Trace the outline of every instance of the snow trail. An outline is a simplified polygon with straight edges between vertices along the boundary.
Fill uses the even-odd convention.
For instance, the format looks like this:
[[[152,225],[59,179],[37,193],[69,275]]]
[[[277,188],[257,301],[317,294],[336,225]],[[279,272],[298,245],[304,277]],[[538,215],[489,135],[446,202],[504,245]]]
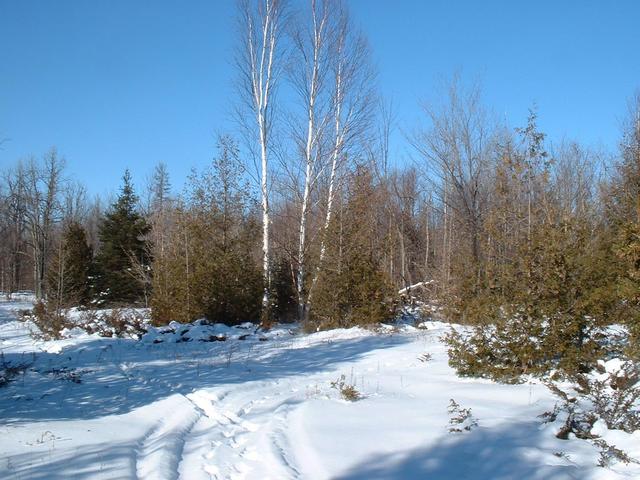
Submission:
[[[0,479],[111,479],[115,478],[184,480],[239,479],[249,480],[418,478],[441,479],[606,479],[618,480],[640,478],[638,465],[617,463],[605,469],[596,466],[600,452],[590,443],[575,439],[565,441],[555,438],[556,424],[543,424],[536,416],[553,409],[556,399],[538,381],[517,385],[500,385],[486,380],[457,377],[448,365],[446,347],[438,340],[450,326],[433,322],[426,331],[410,327],[382,328],[380,333],[357,329],[293,335],[284,327],[248,340],[231,339],[208,343],[195,341],[176,343],[180,335],[167,335],[161,344],[76,334],[60,341],[46,342],[30,338],[28,324],[16,321],[13,312],[20,304],[0,302],[0,349],[6,362],[33,362],[20,377],[3,387],[0,405]],[[471,410],[479,425],[467,433],[448,433],[450,399]],[[634,457],[640,457],[640,431],[633,435],[608,430],[606,439]],[[362,400],[348,403],[330,384],[342,375],[364,396]],[[199,325],[204,336],[208,327]]]
[[[167,409],[168,415],[160,418],[143,437],[140,441],[136,456],[136,473],[138,478],[154,480],[176,480],[179,476],[179,465],[182,460],[182,454],[186,439],[189,433],[201,416],[200,412],[182,395],[175,395],[161,402],[169,404]]]

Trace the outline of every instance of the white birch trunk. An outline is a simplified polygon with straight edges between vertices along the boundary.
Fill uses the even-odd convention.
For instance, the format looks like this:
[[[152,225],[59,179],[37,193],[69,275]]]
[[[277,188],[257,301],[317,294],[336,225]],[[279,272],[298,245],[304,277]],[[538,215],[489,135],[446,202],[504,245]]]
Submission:
[[[262,248],[264,285],[262,305],[262,326],[270,324],[269,314],[270,306],[271,272],[270,235],[269,176],[269,160],[268,155],[270,139],[270,121],[269,114],[271,97],[270,93],[274,87],[274,63],[276,59],[276,53],[277,43],[283,18],[281,0],[261,0],[262,6],[255,14],[248,1],[244,4],[246,27],[246,53],[245,62],[241,67],[251,81],[247,86],[250,94],[252,109],[255,115],[260,153],[260,182],[263,236]],[[259,32],[254,31],[254,22],[259,24]]]
[[[320,252],[319,264],[321,265],[326,254],[326,234],[329,228],[332,218],[335,193],[337,172],[342,148],[342,142],[343,134],[341,129],[342,85],[341,66],[337,72],[336,85],[335,125],[335,141],[332,153],[332,159],[331,168],[328,191],[326,216],[323,228],[323,235]],[[314,282],[317,278],[317,274]]]
[[[266,140],[264,133],[261,128],[261,195],[263,234],[262,255],[263,253],[263,273],[265,285],[263,295],[262,306],[265,311],[269,308],[270,298],[271,273],[270,262],[270,215],[268,193],[268,162]]]
[[[326,6],[319,23],[317,16],[315,0],[311,0],[313,31],[312,60],[307,109],[307,131],[305,149],[305,174],[299,227],[298,268],[296,282],[298,302],[298,320],[304,320],[308,309],[307,301],[305,297],[306,255],[307,247],[306,243],[308,216],[311,191],[311,187],[314,180],[315,171],[317,142],[319,137],[316,125],[316,103],[319,92],[320,60],[321,50],[323,46],[327,16]]]

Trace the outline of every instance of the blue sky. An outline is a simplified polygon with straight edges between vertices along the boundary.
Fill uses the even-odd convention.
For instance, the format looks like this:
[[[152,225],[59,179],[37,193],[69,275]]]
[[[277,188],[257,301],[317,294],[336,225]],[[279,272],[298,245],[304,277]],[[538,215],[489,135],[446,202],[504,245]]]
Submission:
[[[174,187],[180,188],[191,167],[203,167],[215,153],[215,133],[232,130],[233,79],[232,56],[235,40],[234,0],[174,1],[0,0],[0,136],[9,138],[0,151],[0,169],[32,154],[39,156],[54,144],[66,158],[70,172],[94,193],[115,191],[125,168],[130,167],[136,183],[141,186],[157,161],[167,162]],[[369,38],[379,73],[380,92],[394,102],[398,123],[392,146],[397,161],[402,163],[407,151],[401,131],[414,129],[420,119],[419,101],[437,99],[439,83],[459,71],[463,78],[481,80],[487,104],[514,126],[523,124],[529,106],[537,103],[541,127],[554,142],[566,137],[591,145],[615,149],[628,98],[640,87],[640,27],[640,1],[524,1],[348,0],[353,17]]]

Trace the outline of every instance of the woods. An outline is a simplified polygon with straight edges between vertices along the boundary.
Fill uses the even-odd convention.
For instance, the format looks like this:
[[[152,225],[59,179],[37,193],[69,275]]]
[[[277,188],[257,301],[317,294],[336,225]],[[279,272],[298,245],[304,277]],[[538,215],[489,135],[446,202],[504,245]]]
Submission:
[[[88,308],[130,305],[150,306],[155,324],[200,319],[232,325],[260,318],[265,329],[275,322],[299,320],[309,330],[377,323],[395,318],[402,306],[397,291],[421,283],[421,299],[433,308],[425,314],[472,327],[471,333],[453,331],[448,338],[452,364],[460,373],[514,381],[522,375],[558,369],[568,374],[589,370],[602,355],[604,330],[614,323],[628,326],[631,336],[624,350],[637,357],[640,333],[640,99],[632,98],[617,152],[603,152],[572,141],[550,142],[538,124],[545,112],[532,108],[524,125],[508,125],[485,103],[481,87],[455,75],[434,101],[422,103],[422,124],[405,132],[411,161],[402,162],[389,151],[390,135],[399,122],[391,102],[379,95],[371,50],[363,33],[350,18],[346,4],[338,0],[312,0],[299,6],[280,0],[240,1],[234,66],[238,98],[233,99],[239,130],[219,136],[211,164],[201,171],[194,171],[183,187],[173,188],[166,164],[158,164],[145,188],[136,190],[127,170],[116,201],[88,200],[83,188],[72,182],[55,148],[38,160],[31,157],[3,170],[0,185],[1,272],[2,292],[33,290],[37,298],[56,311],[78,305]]]

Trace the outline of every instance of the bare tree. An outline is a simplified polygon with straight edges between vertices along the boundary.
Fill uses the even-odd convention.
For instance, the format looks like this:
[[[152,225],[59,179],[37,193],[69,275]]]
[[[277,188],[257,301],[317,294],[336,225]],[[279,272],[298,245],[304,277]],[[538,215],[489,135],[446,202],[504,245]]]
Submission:
[[[64,160],[58,156],[56,149],[52,148],[44,157],[42,165],[38,165],[34,159],[29,160],[24,175],[25,209],[25,217],[28,234],[28,243],[32,250],[34,273],[34,287],[36,298],[43,299],[45,292],[46,273],[50,252],[53,227],[60,217],[60,200],[59,196],[61,188]]]
[[[481,252],[480,246],[483,210],[485,207],[487,194],[484,181],[488,174],[491,161],[494,135],[491,122],[480,101],[480,91],[476,86],[464,92],[459,86],[456,78],[448,88],[447,102],[441,106],[424,105],[423,109],[429,121],[429,127],[425,130],[417,133],[409,140],[426,163],[426,179],[439,198],[443,208],[443,239],[445,279],[448,278],[449,264],[448,256],[451,252],[454,217],[458,221],[469,241],[469,248],[474,265],[479,267]]]
[[[99,230],[100,224],[104,214],[106,204],[110,202],[105,202],[98,196],[96,196],[88,202],[87,213],[85,220],[83,224],[86,232],[88,244],[90,245],[94,252],[98,251],[100,247]]]
[[[393,102],[382,99],[378,103],[378,115],[379,119],[378,124],[378,151],[374,153],[377,158],[376,164],[379,176],[383,178],[387,177],[389,170],[391,133],[395,129],[397,117]]]
[[[78,182],[66,182],[61,192],[62,197],[61,208],[61,216],[65,224],[72,222],[82,223],[86,219],[89,209],[86,194],[86,188]]]
[[[155,256],[164,256],[165,251],[166,235],[168,230],[169,212],[173,204],[173,200],[171,197],[171,185],[169,175],[165,162],[160,162],[154,168],[153,175],[149,178],[147,188],[147,204],[144,210],[151,226],[151,230],[150,234]]]
[[[418,205],[420,198],[418,183],[418,175],[415,168],[409,168],[389,178],[390,197],[388,201],[390,222],[389,229],[391,235],[395,229],[399,245],[400,278],[403,288],[407,288],[414,283],[417,273],[416,269],[418,265],[416,254],[419,238],[417,223],[418,216]]]
[[[27,267],[26,263],[27,255],[25,238],[26,234],[25,212],[26,206],[25,183],[24,179],[25,171],[22,164],[18,164],[15,168],[4,172],[2,179],[2,190],[0,194],[0,229],[3,240],[1,245],[2,249],[1,267],[2,271],[2,290],[8,298],[15,291],[20,288],[23,272]]]
[[[602,163],[600,153],[583,147],[574,142],[563,142],[558,149],[551,153],[554,162],[551,168],[552,177],[550,182],[555,203],[562,214],[584,218],[593,212],[594,199],[597,194],[597,187],[600,182],[598,168]]]
[[[629,220],[635,218],[636,222],[640,223],[640,90],[629,101],[626,115],[622,124],[623,136],[620,145],[622,157],[616,173],[620,179],[614,189],[614,194],[619,200],[613,208],[617,217]]]
[[[264,281],[263,306],[263,323],[268,323],[268,314],[270,303],[271,260],[270,247],[269,165],[269,151],[272,141],[271,137],[273,124],[274,95],[282,65],[281,44],[283,30],[286,17],[285,0],[240,0],[240,21],[241,43],[236,59],[236,63],[239,74],[239,88],[246,108],[253,114],[254,120],[252,130],[259,146],[260,170],[260,185],[262,212],[262,257]]]

